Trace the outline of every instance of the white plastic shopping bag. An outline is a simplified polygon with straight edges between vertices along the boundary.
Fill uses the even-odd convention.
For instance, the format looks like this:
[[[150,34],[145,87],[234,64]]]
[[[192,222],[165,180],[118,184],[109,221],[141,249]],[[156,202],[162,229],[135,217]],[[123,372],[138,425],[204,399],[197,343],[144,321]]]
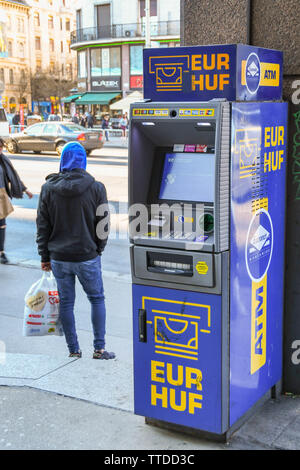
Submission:
[[[54,335],[61,336],[63,335],[63,331],[59,317],[59,298],[56,281],[52,272],[44,272],[42,278],[34,284],[31,287],[25,296],[24,322],[23,331],[23,336],[39,336]]]

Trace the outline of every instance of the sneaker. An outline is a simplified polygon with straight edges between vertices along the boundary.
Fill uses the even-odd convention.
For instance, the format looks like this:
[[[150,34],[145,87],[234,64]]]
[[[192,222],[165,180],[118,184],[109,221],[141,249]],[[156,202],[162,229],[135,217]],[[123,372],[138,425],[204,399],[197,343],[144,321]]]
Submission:
[[[2,253],[0,256],[0,264],[8,264],[9,262],[8,258],[6,257],[5,253]]]
[[[106,351],[107,350],[95,350],[93,354],[93,359],[97,359],[104,360],[114,359],[116,357],[115,353]]]
[[[69,358],[81,358],[82,356],[82,351],[80,350],[76,352],[74,352],[69,354]]]

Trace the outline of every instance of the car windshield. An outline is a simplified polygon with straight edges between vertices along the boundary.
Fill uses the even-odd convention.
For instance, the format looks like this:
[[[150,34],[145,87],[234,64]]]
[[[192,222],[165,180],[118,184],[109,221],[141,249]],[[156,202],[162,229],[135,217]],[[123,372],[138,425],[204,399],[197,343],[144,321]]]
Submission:
[[[87,130],[83,127],[75,124],[69,123],[71,124],[64,124],[63,127],[68,130],[72,132],[83,132]]]

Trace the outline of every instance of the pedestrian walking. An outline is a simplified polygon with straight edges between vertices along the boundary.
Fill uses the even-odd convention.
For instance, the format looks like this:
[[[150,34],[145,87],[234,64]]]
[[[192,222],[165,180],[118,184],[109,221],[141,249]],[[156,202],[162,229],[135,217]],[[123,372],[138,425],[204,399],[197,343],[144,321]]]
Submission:
[[[3,153],[4,141],[0,138],[0,264],[8,264],[8,259],[4,250],[6,227],[6,217],[14,210],[9,199],[14,198],[21,199],[25,192],[30,199],[33,197],[31,192],[26,188],[10,161]]]
[[[80,124],[82,127],[86,127],[86,120],[84,115],[81,115],[80,120]]]
[[[20,113],[18,112],[16,112],[13,117],[12,120],[12,126],[13,124],[11,131],[12,131],[11,133],[17,132],[18,131],[18,127],[20,124]]]
[[[93,128],[94,124],[94,119],[93,115],[89,113],[89,115],[87,117],[87,122],[88,128]]]
[[[125,137],[126,137],[126,130],[128,126],[128,119],[127,119],[125,114],[123,114],[122,118],[120,120],[120,124],[122,131],[122,136]]]
[[[81,357],[81,352],[76,331],[74,314],[75,292],[75,278],[78,278],[91,304],[91,317],[94,335],[94,359],[113,359],[116,354],[105,351],[105,330],[106,314],[104,293],[101,268],[101,255],[107,243],[107,233],[104,228],[99,239],[99,229],[96,235],[96,228],[99,222],[106,223],[104,219],[96,215],[97,209],[102,204],[107,205],[106,187],[101,183],[96,181],[86,170],[87,160],[86,151],[79,143],[71,142],[64,146],[61,156],[60,169],[59,173],[49,175],[42,188],[39,201],[37,221],[37,236],[38,250],[41,257],[41,266],[44,271],[52,270],[57,282],[60,299],[60,315],[70,355],[69,357]]]
[[[108,132],[109,124],[109,120],[110,118],[108,114],[106,115],[104,115],[104,117],[102,121],[102,129],[104,130],[106,141],[109,141]]]
[[[71,121],[76,124],[79,124],[79,119],[77,114],[74,114],[72,117]]]

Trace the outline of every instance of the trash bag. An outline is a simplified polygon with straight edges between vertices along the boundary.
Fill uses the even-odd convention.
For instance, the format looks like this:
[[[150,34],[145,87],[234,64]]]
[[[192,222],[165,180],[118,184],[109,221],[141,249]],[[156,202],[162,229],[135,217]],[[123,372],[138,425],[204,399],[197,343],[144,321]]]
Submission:
[[[23,329],[23,336],[45,336],[50,335],[63,336],[63,331],[59,316],[59,298],[56,281],[52,272],[45,272],[40,280],[33,284],[25,296],[24,322]]]

